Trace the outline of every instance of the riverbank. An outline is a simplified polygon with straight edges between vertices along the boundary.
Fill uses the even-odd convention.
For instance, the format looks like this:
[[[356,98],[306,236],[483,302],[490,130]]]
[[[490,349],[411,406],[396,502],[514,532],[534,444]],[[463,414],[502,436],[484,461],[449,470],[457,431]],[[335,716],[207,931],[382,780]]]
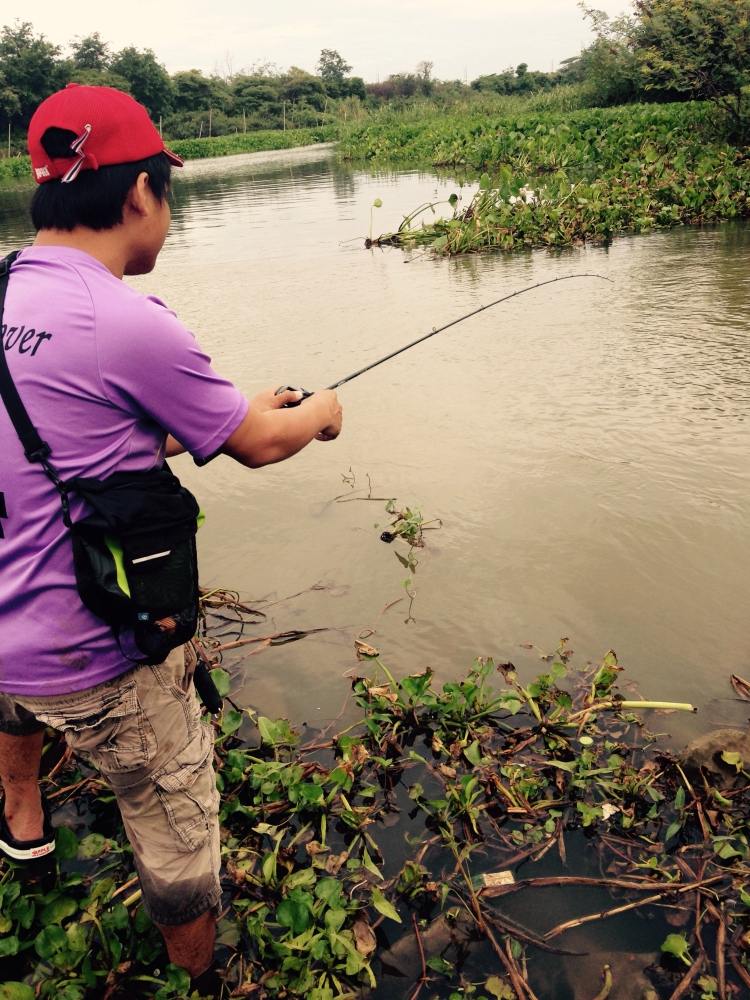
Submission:
[[[722,734],[723,759],[701,776],[702,760],[676,759],[643,726],[642,711],[688,709],[692,706],[624,700],[618,690],[621,668],[612,650],[597,665],[575,666],[563,639],[538,677],[523,683],[512,664],[480,658],[459,682],[437,685],[430,669],[396,679],[373,646],[356,640],[351,694],[356,722],[334,735],[327,729],[296,730],[286,721],[239,709],[229,696],[240,664],[226,660],[211,673],[228,704],[214,725],[225,892],[218,936],[224,985],[211,995],[324,1000],[418,996],[425,984],[438,1000],[464,996],[549,1000],[559,995],[627,998],[644,995],[714,996],[705,983],[719,982],[727,995],[749,984],[744,915],[750,904],[747,829],[750,785],[741,755]],[[63,756],[64,742],[48,745],[45,791],[58,816],[56,863],[38,867],[41,883],[23,883],[6,865],[0,880],[0,995],[15,1000],[58,997],[79,1000],[102,996],[178,1000],[190,992],[187,975],[167,963],[159,937],[145,911],[113,798],[97,773]],[[204,597],[204,646],[217,664],[225,651],[267,640],[245,634],[263,619],[235,596],[217,590]],[[745,681],[734,685],[738,697],[750,697]]]
[[[452,213],[436,219],[430,204],[407,216],[397,228],[374,241],[376,245],[425,246],[446,255],[493,249],[508,250],[539,247],[566,247],[587,242],[604,243],[621,234],[646,232],[681,225],[703,225],[750,216],[750,159],[745,150],[728,144],[717,133],[716,111],[710,105],[689,103],[668,105],[631,105],[607,109],[488,118],[429,115],[420,120],[398,121],[388,116],[350,128],[339,142],[339,153],[344,159],[378,165],[423,166],[466,169],[482,173],[478,192],[468,205],[452,198]],[[422,212],[432,212],[424,224]]]
[[[325,125],[320,127],[303,129],[256,131],[225,136],[178,140],[169,143],[170,148],[187,160],[191,160],[267,151],[288,149],[335,141],[338,136],[338,127],[334,125]],[[33,185],[29,158],[25,155],[0,160],[0,188],[29,187]]]

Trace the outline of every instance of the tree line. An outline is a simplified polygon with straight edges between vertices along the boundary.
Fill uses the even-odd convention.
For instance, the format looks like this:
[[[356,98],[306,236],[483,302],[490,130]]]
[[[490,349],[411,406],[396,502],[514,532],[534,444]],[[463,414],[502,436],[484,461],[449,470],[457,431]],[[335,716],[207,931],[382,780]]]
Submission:
[[[283,71],[270,64],[255,65],[247,71],[208,75],[194,69],[169,74],[152,50],[129,46],[113,52],[97,31],[69,43],[67,55],[25,21],[4,27],[0,33],[0,113],[20,137],[39,101],[69,82],[111,85],[127,91],[144,104],[170,139],[261,129],[315,126],[331,118],[359,114],[385,104],[400,105],[422,99],[438,104],[483,94],[528,95],[565,86],[576,87],[581,105],[602,106],[645,100],[712,100],[723,109],[734,133],[744,133],[747,119],[745,89],[750,83],[750,0],[634,0],[631,13],[613,18],[583,2],[579,4],[595,35],[592,43],[552,72],[531,71],[526,63],[467,81],[434,79],[432,62],[420,62],[414,72],[393,74],[385,80],[366,84],[336,50],[323,48],[314,74],[295,66]]]

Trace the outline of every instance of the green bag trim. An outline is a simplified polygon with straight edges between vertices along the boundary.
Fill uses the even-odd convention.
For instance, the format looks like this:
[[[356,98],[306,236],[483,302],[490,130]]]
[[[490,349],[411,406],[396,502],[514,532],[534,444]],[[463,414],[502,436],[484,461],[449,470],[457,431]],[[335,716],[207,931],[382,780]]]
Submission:
[[[125,571],[123,551],[117,540],[111,536],[104,536],[105,543],[111,554],[115,566],[117,587],[130,599],[131,593]]]
[[[117,587],[130,599],[131,593],[125,570],[123,551],[117,539],[111,536],[105,536],[105,543],[111,554],[115,566]],[[205,521],[205,513],[200,509],[196,521],[199,529]]]

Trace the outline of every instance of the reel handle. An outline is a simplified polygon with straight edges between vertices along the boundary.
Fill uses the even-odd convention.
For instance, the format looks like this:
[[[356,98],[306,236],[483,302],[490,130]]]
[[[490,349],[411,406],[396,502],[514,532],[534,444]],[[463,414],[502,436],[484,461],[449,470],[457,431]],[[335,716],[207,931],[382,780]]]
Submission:
[[[286,391],[301,392],[302,396],[297,400],[291,401],[284,404],[281,408],[291,408],[299,406],[305,399],[313,395],[314,393],[303,388],[299,388],[286,385],[282,385],[275,391],[275,395],[279,395]]]

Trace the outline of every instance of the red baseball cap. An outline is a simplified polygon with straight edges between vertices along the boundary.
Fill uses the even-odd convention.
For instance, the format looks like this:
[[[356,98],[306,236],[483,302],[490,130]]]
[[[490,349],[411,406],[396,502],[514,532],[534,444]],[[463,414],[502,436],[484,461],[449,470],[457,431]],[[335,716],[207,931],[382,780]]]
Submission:
[[[110,87],[79,85],[71,82],[66,88],[51,95],[40,104],[30,122],[27,141],[35,181],[40,183],[59,178],[64,183],[74,180],[80,171],[140,160],[163,152],[173,165],[182,166],[183,160],[167,148],[144,107],[128,94]],[[72,163],[70,157],[50,157],[41,143],[46,131],[54,126],[75,133],[76,139],[71,142],[71,154],[77,158]]]

